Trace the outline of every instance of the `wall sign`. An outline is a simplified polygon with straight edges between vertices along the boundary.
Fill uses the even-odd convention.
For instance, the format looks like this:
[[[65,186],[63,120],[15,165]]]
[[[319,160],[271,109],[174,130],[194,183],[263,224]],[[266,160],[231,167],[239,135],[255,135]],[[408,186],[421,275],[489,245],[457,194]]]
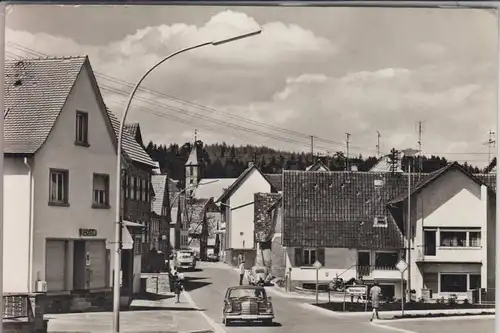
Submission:
[[[95,229],[89,229],[81,228],[80,227],[79,232],[80,237],[93,237],[97,236],[97,230]]]

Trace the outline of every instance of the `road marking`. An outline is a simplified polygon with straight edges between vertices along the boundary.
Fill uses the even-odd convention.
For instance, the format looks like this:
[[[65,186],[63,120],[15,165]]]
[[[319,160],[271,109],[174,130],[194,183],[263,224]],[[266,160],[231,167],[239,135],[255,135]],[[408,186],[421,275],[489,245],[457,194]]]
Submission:
[[[188,292],[184,291],[183,294],[186,299],[191,306],[199,310],[198,312],[208,323],[213,329],[215,333],[226,333],[226,331],[221,325],[217,323],[198,307]]]
[[[417,333],[417,332],[400,328],[396,327],[389,326],[379,323],[381,324],[374,322],[370,322],[370,324],[376,327],[383,329],[391,330],[396,332],[405,333]]]

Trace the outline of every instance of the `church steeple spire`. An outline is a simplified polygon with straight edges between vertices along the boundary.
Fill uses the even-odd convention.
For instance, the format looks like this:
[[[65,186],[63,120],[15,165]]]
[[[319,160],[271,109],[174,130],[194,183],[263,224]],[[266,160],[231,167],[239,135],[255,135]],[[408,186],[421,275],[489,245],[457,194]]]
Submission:
[[[200,166],[198,157],[197,148],[197,136],[198,132],[195,128],[194,135],[194,142],[192,145],[190,153],[187,161],[185,165],[186,187],[191,187],[195,186],[198,182],[200,175],[200,170],[199,166]]]

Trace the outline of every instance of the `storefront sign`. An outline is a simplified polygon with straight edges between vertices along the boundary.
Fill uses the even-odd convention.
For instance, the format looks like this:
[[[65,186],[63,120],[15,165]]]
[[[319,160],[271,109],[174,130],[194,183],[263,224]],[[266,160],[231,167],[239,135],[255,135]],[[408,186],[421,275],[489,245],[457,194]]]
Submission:
[[[79,232],[80,237],[93,237],[97,236],[97,230],[95,229],[89,229],[81,228],[80,227]]]
[[[358,296],[366,295],[367,293],[367,286],[351,286],[346,289],[348,294]]]

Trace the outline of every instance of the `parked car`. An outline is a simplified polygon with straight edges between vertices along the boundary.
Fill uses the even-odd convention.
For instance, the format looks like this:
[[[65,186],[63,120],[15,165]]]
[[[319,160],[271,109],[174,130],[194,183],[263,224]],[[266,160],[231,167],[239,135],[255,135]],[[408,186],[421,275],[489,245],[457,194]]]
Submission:
[[[174,257],[174,266],[177,271],[184,270],[188,269],[193,270],[196,268],[197,260],[194,251],[188,250],[180,250],[175,252]]]
[[[222,321],[225,326],[229,326],[233,321],[261,321],[267,324],[272,324],[274,317],[273,307],[271,297],[267,296],[265,288],[258,286],[235,286],[227,289],[225,296],[222,314]]]
[[[253,266],[251,270],[249,276],[249,284],[254,285],[267,286],[271,284],[271,281],[272,277],[269,271],[266,267],[262,266]]]
[[[207,255],[207,261],[212,262],[218,262],[220,259],[218,255],[214,253],[211,253]]]

